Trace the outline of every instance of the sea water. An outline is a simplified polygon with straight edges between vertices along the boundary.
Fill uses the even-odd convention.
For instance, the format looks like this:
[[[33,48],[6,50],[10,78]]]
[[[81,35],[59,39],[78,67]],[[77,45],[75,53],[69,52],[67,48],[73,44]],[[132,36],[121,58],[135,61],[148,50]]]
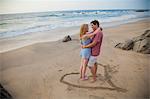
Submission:
[[[134,21],[137,21],[146,18],[150,18],[149,10],[147,11],[128,10],[76,10],[74,11],[55,11],[45,12],[31,13],[13,14],[0,14],[0,39],[8,38],[18,36],[20,35],[34,33],[48,31],[63,28],[67,28],[76,26],[80,26],[81,24],[85,23],[89,24],[92,20],[98,20],[100,23],[102,28],[103,27],[109,27],[118,25]],[[55,35],[59,35],[59,32],[58,34],[56,33]]]

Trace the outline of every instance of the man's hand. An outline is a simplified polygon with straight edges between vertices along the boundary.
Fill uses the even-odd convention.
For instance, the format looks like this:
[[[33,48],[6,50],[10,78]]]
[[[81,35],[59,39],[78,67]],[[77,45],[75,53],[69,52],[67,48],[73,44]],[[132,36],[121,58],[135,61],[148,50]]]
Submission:
[[[81,48],[86,48],[86,46],[85,45],[81,45]]]

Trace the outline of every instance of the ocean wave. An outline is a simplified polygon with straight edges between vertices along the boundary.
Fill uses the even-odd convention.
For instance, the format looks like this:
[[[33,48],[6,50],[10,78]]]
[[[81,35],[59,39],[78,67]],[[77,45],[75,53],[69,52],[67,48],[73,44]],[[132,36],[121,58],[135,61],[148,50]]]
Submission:
[[[51,15],[47,15],[37,16],[38,17],[57,17],[61,15],[52,14]]]
[[[50,25],[37,25],[39,26],[30,27],[22,29],[11,30],[11,31],[0,32],[0,38],[3,38],[16,36],[28,33],[38,32],[43,31],[50,30],[52,26]]]
[[[9,24],[7,23],[0,23],[0,26]]]
[[[118,22],[116,21],[121,22],[126,21],[138,18],[149,17],[150,17],[149,12],[137,12],[133,10],[78,10],[76,11],[68,11],[50,12],[30,13],[22,14],[4,15],[0,15],[0,22],[1,20],[0,27],[0,38],[11,37],[28,33],[38,32],[43,31],[48,31],[52,29],[61,28],[66,27],[79,26],[84,23],[90,23],[90,21],[95,20],[95,19],[100,20],[101,23]]]
[[[135,18],[138,16],[135,15],[121,15],[123,16],[113,17],[106,18],[100,21],[104,22],[110,22],[119,21],[123,21]]]

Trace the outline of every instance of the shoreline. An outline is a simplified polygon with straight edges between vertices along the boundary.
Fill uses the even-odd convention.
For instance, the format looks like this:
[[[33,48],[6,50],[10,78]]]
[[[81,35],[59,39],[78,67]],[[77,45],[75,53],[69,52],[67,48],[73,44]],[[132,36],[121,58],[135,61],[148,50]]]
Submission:
[[[57,36],[55,34],[55,39],[54,37],[50,37],[53,35],[49,34],[50,32],[55,33],[62,32],[62,34],[66,32],[68,32],[68,35],[75,35],[76,32],[78,32],[78,28],[80,27],[72,27],[70,28],[62,28],[58,30],[54,30],[43,32],[41,32],[26,34],[14,37],[13,39],[13,37],[5,39],[0,40],[0,45],[2,45],[0,49],[0,53],[3,53],[11,51],[17,49],[27,46],[39,43],[46,42],[53,42],[61,40],[64,36],[65,35]],[[9,47],[10,46],[12,47]]]
[[[0,40],[1,49],[0,47],[0,53],[3,53],[15,50],[23,47],[28,46],[39,43],[50,42],[54,42],[62,40],[65,35],[61,35],[62,36],[58,35],[60,36],[53,38],[55,37],[51,38],[50,36],[52,35],[49,35],[50,32],[55,33],[62,32],[62,34],[64,34],[66,32],[68,32],[68,34],[65,34],[67,35],[73,36],[77,35],[78,31],[79,33],[79,28],[81,27],[76,26],[75,27],[63,28],[57,30],[53,30],[44,32],[40,32],[34,33],[24,34],[19,36],[3,39]],[[103,27],[106,29],[112,28],[116,28],[116,27],[125,25],[137,23],[141,22],[148,21],[149,18],[147,18],[145,19],[137,20],[129,21],[125,23],[120,24],[121,23],[115,23],[117,24],[119,25],[111,26]],[[112,24],[112,23],[113,22],[109,23]]]

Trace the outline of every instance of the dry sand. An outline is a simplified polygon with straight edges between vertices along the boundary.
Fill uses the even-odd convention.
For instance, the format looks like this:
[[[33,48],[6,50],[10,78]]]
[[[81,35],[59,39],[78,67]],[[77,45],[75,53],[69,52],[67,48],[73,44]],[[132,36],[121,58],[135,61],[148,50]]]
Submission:
[[[147,20],[131,23],[111,28],[104,29],[104,38],[102,46],[102,50],[101,54],[98,58],[98,62],[103,65],[107,65],[105,67],[101,66],[98,67],[98,80],[94,83],[90,83],[90,80],[84,81],[80,81],[78,74],[64,76],[66,77],[62,80],[68,82],[74,85],[78,85],[81,87],[90,87],[88,88],[79,88],[69,85],[60,82],[61,77],[66,74],[74,72],[75,73],[79,72],[80,60],[79,51],[80,53],[80,46],[78,38],[78,35],[72,36],[73,40],[69,42],[65,43],[61,42],[61,40],[55,42],[51,42],[39,43],[31,45],[14,50],[6,52],[0,53],[0,59],[1,65],[0,72],[1,77],[0,81],[3,85],[12,95],[16,99],[148,99],[148,96],[150,96],[149,87],[150,81],[149,74],[149,70],[150,64],[149,66],[150,55],[146,55],[130,51],[125,51],[118,49],[114,48],[115,44],[122,42],[127,39],[137,36],[143,33],[145,30],[150,29],[149,21]],[[89,69],[86,74],[90,75]],[[120,88],[122,90],[117,90]]]

